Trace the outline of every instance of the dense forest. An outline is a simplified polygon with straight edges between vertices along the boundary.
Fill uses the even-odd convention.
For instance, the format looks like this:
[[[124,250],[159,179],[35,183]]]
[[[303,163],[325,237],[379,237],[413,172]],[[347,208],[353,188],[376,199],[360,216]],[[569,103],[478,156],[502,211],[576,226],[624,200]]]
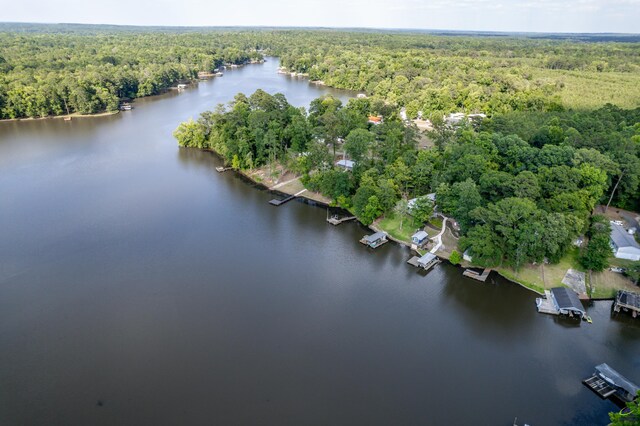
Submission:
[[[174,132],[181,146],[213,149],[236,169],[248,169],[278,162],[301,174],[306,187],[321,192],[352,211],[367,225],[383,214],[407,211],[407,200],[435,192],[438,208],[458,221],[461,229],[461,249],[471,248],[475,263],[489,266],[506,265],[518,268],[527,262],[557,261],[565,254],[575,238],[586,233],[592,237],[582,261],[588,269],[601,270],[608,255],[608,223],[592,213],[596,204],[613,199],[613,205],[635,209],[639,207],[640,158],[640,109],[625,110],[609,105],[594,111],[573,113],[561,111],[497,115],[476,126],[464,121],[457,127],[440,120],[430,135],[436,145],[431,149],[418,149],[419,130],[410,122],[404,122],[389,104],[355,97],[345,105],[331,96],[314,99],[308,111],[292,107],[281,94],[270,95],[260,90],[250,96],[239,94],[230,104],[202,114],[198,120],[184,123]],[[356,162],[352,170],[348,172],[334,163],[344,156]],[[370,114],[382,114],[385,118],[380,125],[367,122]],[[604,251],[601,246],[599,235],[606,235]]]
[[[39,117],[72,113],[86,114],[116,110],[122,100],[157,94],[179,82],[193,80],[199,71],[210,72],[224,64],[243,64],[262,57],[253,44],[253,38],[234,33],[219,33],[205,37],[199,34],[186,33],[140,32],[101,32],[95,33],[40,33],[0,32],[0,118]]]
[[[61,25],[0,24],[0,118],[38,117],[71,113],[94,113],[116,109],[122,100],[156,94],[182,81],[195,79],[200,71],[210,72],[225,63],[242,64],[266,54],[279,56],[285,69],[335,87],[366,92],[372,99],[405,108],[409,118],[415,118],[420,111],[426,116],[437,116],[454,111],[481,112],[491,115],[517,111],[547,112],[597,108],[609,103],[626,108],[640,107],[640,50],[638,44],[619,38],[554,37],[440,35],[423,33],[316,30],[146,28],[134,27]]]

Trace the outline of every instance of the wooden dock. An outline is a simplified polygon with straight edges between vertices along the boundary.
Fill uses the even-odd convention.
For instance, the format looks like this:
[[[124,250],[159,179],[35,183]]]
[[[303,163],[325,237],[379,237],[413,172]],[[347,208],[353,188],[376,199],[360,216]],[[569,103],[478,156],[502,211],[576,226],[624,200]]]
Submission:
[[[606,381],[596,374],[587,379],[583,380],[583,383],[602,398],[605,399],[611,396],[616,393],[616,389],[608,384]]]
[[[337,218],[337,216],[333,216],[329,218],[328,217],[327,222],[335,226],[342,224],[342,223],[356,219],[356,216],[345,217],[340,219]]]
[[[220,173],[227,171],[232,169],[232,167],[226,167],[218,166],[220,167],[216,167],[216,171]]]
[[[481,273],[479,273],[475,271],[470,269],[466,269],[463,273],[464,276],[483,282],[485,282],[487,279],[491,271],[491,269],[487,268]]]
[[[270,204],[274,206],[279,206],[284,204],[296,198],[300,195],[306,191],[306,189],[304,189],[294,194],[289,196],[285,198],[280,200],[278,199],[273,199],[269,201],[269,205]]]
[[[291,195],[281,200],[277,199],[273,199],[269,201],[269,205],[270,204],[274,206],[279,206],[288,202],[292,200],[297,197],[295,195]]]
[[[543,313],[555,315],[559,315],[559,312],[555,306],[552,301],[552,296],[550,290],[545,290],[545,298],[536,298],[536,304],[538,312]]]

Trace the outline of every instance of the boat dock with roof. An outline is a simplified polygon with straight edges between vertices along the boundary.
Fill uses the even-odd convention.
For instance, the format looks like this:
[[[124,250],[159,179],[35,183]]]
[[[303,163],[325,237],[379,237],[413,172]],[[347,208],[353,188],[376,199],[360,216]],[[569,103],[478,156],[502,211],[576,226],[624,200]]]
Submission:
[[[637,397],[640,387],[632,382],[605,363],[595,366],[595,371],[592,376],[584,380],[583,383],[597,394],[604,399],[614,396],[625,402],[633,401]]]
[[[430,253],[426,253],[426,254],[420,257],[414,256],[406,262],[411,265],[428,271],[429,270],[441,262],[441,260],[434,254]]]
[[[388,242],[387,234],[383,232],[377,232],[372,235],[367,235],[363,237],[360,241],[360,243],[364,244],[371,248],[376,248]]]
[[[631,312],[632,317],[635,318],[640,315],[640,294],[635,293],[622,290],[617,293],[613,306],[613,310],[616,312],[620,312],[622,310],[626,312]]]
[[[586,312],[576,293],[572,290],[565,287],[557,287],[550,290],[545,290],[545,298],[537,298],[536,301],[538,312],[556,315],[567,315],[571,317],[586,318]]]

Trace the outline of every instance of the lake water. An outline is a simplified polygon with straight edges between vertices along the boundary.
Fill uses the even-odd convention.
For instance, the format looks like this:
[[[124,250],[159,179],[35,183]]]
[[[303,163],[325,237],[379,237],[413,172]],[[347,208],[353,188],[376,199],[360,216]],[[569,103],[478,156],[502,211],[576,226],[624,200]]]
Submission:
[[[581,383],[603,361],[640,384],[640,320],[610,316],[611,302],[598,302],[588,308],[594,324],[578,323],[536,313],[534,293],[493,276],[484,284],[463,277],[460,269],[442,263],[426,275],[406,264],[410,251],[392,243],[372,252],[357,242],[367,230],[353,222],[336,227],[327,224],[325,209],[295,201],[277,208],[268,205],[271,194],[255,188],[232,173],[216,174],[217,158],[209,153],[178,148],[171,134],[180,122],[230,99],[239,91],[249,94],[259,87],[271,93],[282,92],[294,105],[305,106],[315,97],[331,91],[345,99],[348,95],[276,74],[277,59],[227,72],[224,76],[183,92],[135,101],[135,110],[104,118],[0,123],[0,424],[5,425],[330,425],[510,425],[515,417],[534,426],[606,424],[614,403],[601,400]]]

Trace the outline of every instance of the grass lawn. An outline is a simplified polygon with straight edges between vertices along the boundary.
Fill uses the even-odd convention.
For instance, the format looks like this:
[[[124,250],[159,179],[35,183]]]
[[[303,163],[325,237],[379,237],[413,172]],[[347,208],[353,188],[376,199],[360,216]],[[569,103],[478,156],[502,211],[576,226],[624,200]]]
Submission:
[[[525,265],[517,272],[511,268],[501,267],[495,269],[508,278],[515,280],[532,289],[541,293],[546,289],[563,286],[562,280],[569,268],[585,272],[583,268],[578,264],[579,249],[574,247],[563,257],[558,264],[536,265]],[[618,290],[623,289],[630,291],[639,292],[640,288],[636,286],[627,278],[620,274],[607,270],[598,273],[586,274],[587,290],[591,289],[590,298],[613,298]],[[630,262],[612,257],[610,261],[612,266],[628,266]]]
[[[579,249],[574,247],[557,264],[535,265],[529,264],[522,267],[517,271],[511,268],[505,267],[494,268],[506,277],[515,280],[532,289],[540,293],[544,293],[544,290],[563,285],[562,280],[569,268],[583,271],[583,269],[578,263],[578,259]]]
[[[415,233],[417,228],[413,225],[411,217],[405,218],[402,222],[402,229],[400,229],[400,215],[387,215],[377,223],[378,227],[386,232],[394,238],[411,244],[411,236]]]
[[[440,217],[435,217],[437,218],[432,218],[429,220],[429,224],[433,225],[436,228],[440,230],[442,229],[443,221]]]

